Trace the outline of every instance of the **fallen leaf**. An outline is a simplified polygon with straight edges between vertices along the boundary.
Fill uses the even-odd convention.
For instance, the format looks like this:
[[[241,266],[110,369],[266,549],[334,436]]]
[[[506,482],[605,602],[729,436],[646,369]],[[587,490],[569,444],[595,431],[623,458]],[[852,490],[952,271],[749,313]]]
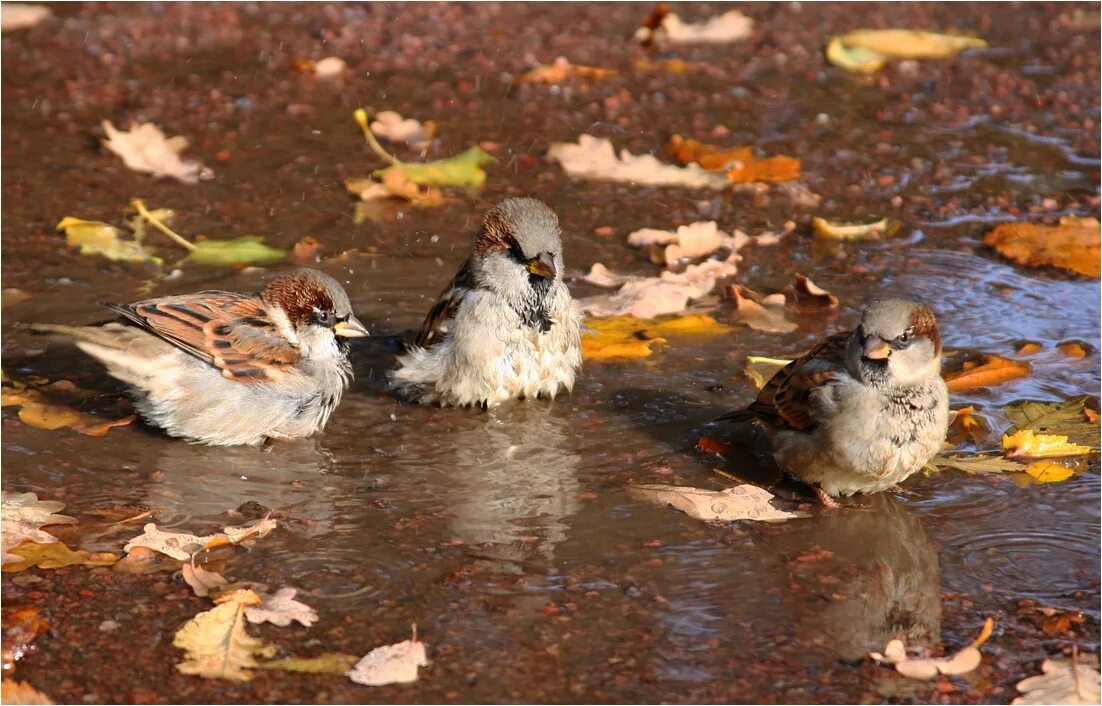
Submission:
[[[229,267],[239,265],[259,265],[279,262],[286,258],[288,252],[282,249],[266,245],[262,236],[248,235],[228,240],[197,240],[194,244],[194,248],[185,261],[200,265]]]
[[[1032,429],[1037,432],[1055,434],[1063,434],[1076,441],[1096,442],[1099,437],[1099,428],[1096,420],[1090,420],[1085,414],[1087,397],[1080,397],[1060,403],[1045,403],[1029,401],[1009,406],[1004,410],[1004,414],[1014,426],[1014,430]]]
[[[1027,377],[1031,371],[1031,366],[1026,362],[1012,360],[989,354],[981,365],[973,362],[966,362],[964,367],[959,371],[942,375],[950,392],[958,392],[997,385],[1016,379]]]
[[[316,657],[308,658],[288,658],[264,662],[256,665],[256,668],[281,670],[300,673],[347,675],[359,660],[358,656],[342,653],[326,653]]]
[[[668,342],[664,336],[700,336],[721,334],[731,331],[731,327],[718,323],[713,317],[705,315],[690,315],[659,321],[649,321],[630,316],[620,316],[586,319],[585,326],[590,330],[583,334],[581,343],[585,360],[603,361],[647,357],[653,352],[649,346]]]
[[[135,171],[152,174],[157,177],[171,177],[188,184],[195,184],[202,178],[209,178],[210,172],[197,162],[181,160],[180,153],[188,147],[188,140],[181,136],[169,138],[155,125],[148,123],[134,125],[129,131],[118,131],[110,121],[104,120],[102,126],[108,138],[103,141],[104,146],[122,158],[127,167]]]
[[[362,108],[354,111],[354,116],[372,150],[390,166],[374,170],[373,175],[385,182],[387,172],[399,172],[405,180],[424,186],[469,187],[477,188],[482,186],[486,179],[486,173],[482,167],[498,160],[477,145],[472,146],[463,152],[450,158],[421,163],[411,163],[403,162],[386,152],[378,142],[368,123],[366,111]]]
[[[975,408],[970,405],[955,411],[949,425],[949,436],[958,441],[965,439],[970,439],[978,444],[981,434],[988,426],[981,416],[977,414]]]
[[[11,2],[3,2],[0,6],[0,30],[5,32],[29,28],[35,26],[45,19],[51,16],[51,11],[47,6],[35,4]]]
[[[319,259],[319,254],[322,249],[321,243],[315,238],[311,236],[307,236],[296,243],[292,248],[288,257],[290,261],[298,265],[305,265],[316,264]]]
[[[51,430],[66,428],[88,436],[98,437],[106,435],[111,428],[128,425],[136,419],[135,414],[124,418],[106,420],[82,413],[69,406],[30,401],[21,405],[18,415],[20,420],[27,425],[38,429]]]
[[[206,570],[187,561],[181,567],[182,575],[185,581],[193,590],[196,596],[207,597],[217,593],[229,583],[220,573]]]
[[[783,289],[786,303],[789,307],[801,311],[817,311],[835,309],[839,306],[839,299],[829,292],[817,286],[809,277],[796,273],[794,277],[794,282]]]
[[[1088,351],[1081,342],[1073,341],[1069,341],[1058,344],[1057,349],[1062,353],[1070,357],[1081,358],[1088,356]]]
[[[684,167],[663,163],[652,155],[635,155],[624,149],[617,155],[610,140],[584,134],[578,137],[578,143],[553,143],[546,154],[550,160],[559,162],[569,176],[650,185],[719,189],[725,188],[729,183],[725,177],[708,171],[694,164]]]
[[[947,467],[975,474],[1000,473],[1015,473],[1024,472],[1026,468],[1024,464],[1008,459],[1002,455],[978,454],[969,456],[936,456],[930,463],[940,468]]]
[[[346,180],[345,185],[348,190],[365,202],[394,198],[403,199],[418,207],[436,207],[442,205],[446,200],[442,192],[436,187],[422,187],[406,178],[403,172],[396,170],[388,170],[383,173],[382,182],[369,178],[355,178]]]
[[[137,240],[126,239],[122,231],[106,223],[94,221],[87,221],[72,217],[65,217],[57,224],[56,229],[66,232],[66,244],[78,247],[81,255],[101,255],[113,261],[138,262],[150,261],[160,264],[160,259],[155,257]]]
[[[33,298],[32,294],[22,289],[11,287],[13,288],[3,288],[0,292],[0,306],[6,308],[27,300]]]
[[[738,314],[738,320],[756,330],[768,333],[786,333],[797,329],[797,324],[785,316],[784,304],[785,300],[783,296],[778,297],[774,296],[765,297],[741,285],[730,285],[727,291],[735,303]]]
[[[697,23],[689,23],[682,20],[676,13],[668,12],[666,5],[661,3],[636,32],[636,38],[645,44],[656,43],[696,44],[715,43],[728,43],[743,40],[753,35],[753,20],[738,11],[733,10]]]
[[[1016,689],[1024,695],[1013,700],[1012,704],[1098,704],[1102,695],[1102,676],[1097,669],[1098,659],[1093,655],[1074,655],[1072,660],[1062,659],[1045,659],[1041,664],[1042,675],[1027,678],[1018,683]]]
[[[1066,611],[1047,618],[1042,625],[1042,630],[1046,635],[1053,636],[1061,635],[1071,631],[1073,625],[1078,625],[1086,623],[1086,617],[1079,611]]]
[[[20,560],[3,564],[2,568],[3,572],[19,572],[34,566],[44,569],[52,569],[75,565],[102,566],[109,566],[117,562],[119,557],[111,552],[97,552],[91,553],[81,550],[74,551],[59,540],[48,544],[26,542],[8,550],[7,555],[20,556]]]
[[[967,49],[988,47],[984,40],[974,37],[942,34],[918,30],[892,29],[859,29],[829,40],[826,51],[827,59],[833,64],[847,70],[862,73],[872,73],[880,69],[890,59],[927,59],[951,57]]]
[[[591,283],[606,287],[619,287],[615,293],[588,297],[581,300],[580,304],[584,311],[594,316],[611,316],[628,315],[644,319],[650,319],[660,315],[680,313],[686,309],[690,301],[700,299],[712,292],[719,278],[733,276],[737,271],[738,256],[734,254],[726,260],[708,260],[696,265],[690,265],[681,273],[664,271],[657,277],[623,276],[612,273],[599,263],[593,265],[589,274],[583,279]]]
[[[676,134],[671,137],[667,149],[682,164],[696,163],[703,168],[710,171],[726,171],[728,179],[733,183],[768,182],[780,182],[798,179],[801,173],[800,161],[783,155],[764,158],[755,157],[751,148],[745,146],[722,148],[690,139],[686,139]]]
[[[723,461],[726,461],[731,452],[731,447],[728,443],[707,437],[701,437],[695,446],[696,450],[704,454],[712,455]]]
[[[341,75],[346,70],[347,66],[346,62],[341,58],[332,56],[321,59],[314,63],[313,69],[316,76],[320,78],[333,78]]]
[[[630,245],[641,248],[665,245],[662,258],[665,264],[670,265],[707,256],[723,247],[734,253],[750,242],[750,238],[745,234],[738,231],[733,236],[719,230],[715,221],[701,221],[686,225],[679,226],[675,232],[649,228],[640,229],[629,234],[627,240]]]
[[[577,78],[595,80],[601,80],[618,74],[617,70],[589,66],[572,64],[564,57],[560,56],[551,64],[541,65],[525,74],[521,79],[522,82],[533,83],[561,84],[572,78]]]
[[[1035,342],[1026,342],[1021,347],[1016,350],[1016,354],[1021,356],[1034,355],[1043,351],[1043,347],[1039,344]]]
[[[23,561],[23,556],[9,555],[9,549],[27,542],[43,543],[45,544],[57,542],[57,538],[40,528],[44,526],[64,524],[74,524],[78,521],[73,517],[55,514],[65,507],[62,502],[39,500],[35,493],[13,493],[0,490],[0,542],[3,554],[2,560],[4,564]]]
[[[275,519],[265,518],[251,525],[240,527],[225,527],[222,532],[211,535],[201,536],[185,533],[170,532],[158,529],[155,523],[147,523],[143,528],[143,533],[129,541],[124,547],[124,551],[128,552],[137,547],[145,547],[169,556],[180,561],[188,561],[198,551],[228,544],[236,544],[245,540],[263,537],[278,525]]]
[[[864,240],[879,239],[895,235],[902,228],[902,223],[888,218],[884,218],[874,222],[865,224],[851,224],[826,219],[819,217],[813,217],[811,222],[814,232],[821,237],[837,240]]]
[[[245,608],[245,614],[249,622],[257,624],[268,622],[281,627],[289,626],[292,621],[296,621],[305,627],[309,627],[318,620],[318,615],[314,609],[294,599],[297,590],[293,588],[282,588],[273,595],[263,597],[260,605]]]
[[[756,388],[760,389],[778,372],[792,362],[791,360],[754,356],[747,356],[744,372],[752,381]]]
[[[1059,226],[1024,223],[1005,223],[999,225],[985,236],[984,243],[994,248],[1001,254],[1019,264],[1036,267],[1051,266],[1092,278],[1099,278],[1102,253],[1100,246],[1100,225],[1098,219],[1069,217],[1060,218]]]
[[[1024,429],[1002,436],[1002,446],[1008,458],[1044,458],[1080,455],[1091,453],[1091,447],[1073,444],[1068,442],[1068,436],[1055,434],[1035,434],[1032,429]]]
[[[235,544],[240,543],[246,540],[262,538],[278,527],[278,521],[270,517],[266,517],[256,521],[252,525],[236,526],[228,526],[223,529],[223,533],[228,537],[229,541]]]
[[[395,644],[376,648],[359,660],[348,676],[354,682],[370,686],[378,686],[399,683],[411,683],[417,680],[419,667],[428,665],[425,645],[417,640],[416,626],[413,626],[413,635],[411,639]]]
[[[174,572],[181,569],[181,562],[147,547],[138,546],[133,548],[112,567],[114,571],[134,575],[143,575],[161,572]]]
[[[2,652],[2,663],[3,673],[9,675],[13,673],[16,663],[33,649],[33,644],[38,638],[49,630],[50,624],[40,616],[39,608],[33,605],[3,606],[2,613],[3,643]],[[3,702],[8,703],[6,695]]]
[[[49,697],[32,687],[29,682],[19,682],[12,679],[4,679],[0,685],[0,700],[5,704],[46,705],[55,703]],[[10,3],[4,3],[5,7]]]
[[[959,675],[973,671],[982,663],[982,655],[978,649],[993,632],[993,619],[987,618],[978,637],[969,645],[948,657],[936,658],[913,658],[908,656],[904,643],[896,639],[889,642],[882,653],[874,652],[869,654],[875,661],[894,665],[897,672],[909,678],[927,680],[935,678],[940,674],[949,675]]]
[[[773,522],[808,516],[804,513],[783,511],[774,507],[769,501],[775,496],[763,489],[752,485],[741,485],[717,491],[659,484],[629,485],[628,491],[633,497],[662,505],[670,505],[696,519],[711,521],[749,520]]]
[[[398,112],[386,110],[376,114],[370,125],[372,133],[387,140],[395,142],[402,142],[416,149],[422,149],[430,143],[435,133],[435,125],[431,122],[424,124],[415,119],[402,117]]]
[[[178,671],[185,674],[236,681],[248,681],[253,675],[247,670],[258,666],[257,657],[269,657],[274,651],[274,647],[265,646],[260,640],[247,634],[245,628],[244,610],[261,602],[260,596],[250,590],[239,590],[217,597],[218,605],[213,609],[200,613],[187,622],[175,635],[173,645],[186,651],[185,659],[176,665]]]
[[[1038,461],[1027,465],[1024,471],[1039,483],[1061,482],[1074,476],[1075,472],[1071,469],[1057,463],[1049,461]]]

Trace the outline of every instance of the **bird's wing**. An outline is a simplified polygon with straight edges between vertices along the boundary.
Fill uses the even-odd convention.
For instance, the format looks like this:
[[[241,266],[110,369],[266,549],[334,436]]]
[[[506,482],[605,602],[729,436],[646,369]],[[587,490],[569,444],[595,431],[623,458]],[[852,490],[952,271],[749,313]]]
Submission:
[[[442,341],[447,333],[446,323],[454,318],[465,296],[476,287],[471,260],[467,260],[461,267],[449,284],[441,294],[429,312],[414,341],[415,345],[424,348],[428,348]]]
[[[790,363],[771,378],[762,389],[757,398],[746,410],[767,423],[802,431],[809,430],[815,426],[811,396],[813,391],[820,386],[828,383],[845,370],[844,357],[851,333],[843,332],[827,338],[802,357]]]
[[[227,379],[243,382],[270,382],[285,374],[299,362],[299,350],[278,332],[263,303],[256,297],[229,292],[211,291],[188,295],[149,300],[126,305],[108,304],[109,308],[141,327],[194,356],[218,368]]]

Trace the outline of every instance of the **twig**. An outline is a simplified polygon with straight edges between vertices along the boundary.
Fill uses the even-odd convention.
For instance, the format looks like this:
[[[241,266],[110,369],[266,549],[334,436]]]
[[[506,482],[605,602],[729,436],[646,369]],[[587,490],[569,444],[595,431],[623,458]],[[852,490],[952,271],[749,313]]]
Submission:
[[[382,159],[393,165],[398,165],[402,163],[396,158],[388,153],[379,143],[375,137],[369,126],[366,111],[359,107],[354,113],[354,117],[361,129],[370,148]]]
[[[131,199],[131,206],[137,210],[140,216],[146,220],[152,225],[180,245],[190,252],[195,252],[198,248],[193,244],[173,231],[165,224],[147,210],[140,199]]]

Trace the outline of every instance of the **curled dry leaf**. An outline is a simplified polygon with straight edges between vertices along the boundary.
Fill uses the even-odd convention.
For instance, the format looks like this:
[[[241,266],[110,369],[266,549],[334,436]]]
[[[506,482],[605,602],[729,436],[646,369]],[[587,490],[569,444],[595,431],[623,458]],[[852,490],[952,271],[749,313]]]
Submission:
[[[1035,434],[1032,429],[1025,429],[1002,436],[1002,447],[1009,458],[1044,458],[1081,455],[1091,453],[1091,447],[1069,443],[1067,435],[1047,434]]]
[[[901,222],[886,218],[866,224],[850,224],[826,219],[819,217],[813,217],[811,222],[815,234],[824,238],[839,240],[865,240],[878,239],[895,235],[903,227]]]
[[[980,633],[972,643],[950,656],[941,658],[918,658],[910,657],[903,642],[897,639],[889,641],[883,653],[874,652],[869,655],[878,662],[893,664],[899,673],[909,678],[927,680],[936,678],[939,674],[950,675],[964,674],[975,670],[982,663],[982,656],[978,648],[989,638],[993,630],[993,622],[991,618],[987,618]]]
[[[601,180],[629,182],[639,184],[696,188],[723,189],[729,183],[724,177],[705,170],[694,164],[683,167],[663,163],[651,155],[634,155],[625,149],[617,155],[613,146],[609,140],[585,134],[578,137],[578,143],[552,143],[547,154],[549,159],[559,162],[569,176]]]
[[[36,689],[27,682],[20,682],[13,679],[4,679],[0,685],[0,700],[5,704],[43,705],[54,704],[50,698]]]
[[[755,156],[752,149],[746,146],[729,147],[723,148],[674,135],[667,146],[667,150],[682,164],[695,163],[708,171],[725,171],[730,182],[738,184],[756,182],[781,182],[795,180],[801,176],[800,161],[784,155],[761,158]]]
[[[1102,695],[1102,676],[1098,670],[1098,658],[1094,655],[1080,655],[1075,653],[1072,659],[1045,659],[1041,666],[1042,674],[1027,678],[1018,683],[1016,689],[1023,694],[1014,700],[1012,704],[1098,704]]]
[[[784,295],[772,295],[764,297],[746,287],[739,285],[731,285],[726,289],[737,309],[739,321],[756,330],[768,333],[786,333],[797,329],[797,324],[786,317],[784,308],[785,300]]]
[[[119,131],[110,121],[105,120],[101,125],[108,138],[102,142],[105,147],[122,158],[127,167],[135,171],[152,174],[157,177],[171,177],[188,184],[195,184],[202,178],[209,178],[210,172],[198,162],[182,160],[180,155],[188,146],[188,140],[181,136],[169,138],[155,125],[148,123],[134,125],[129,131]]]
[[[984,40],[974,37],[942,34],[918,30],[894,29],[859,29],[829,40],[826,50],[827,59],[834,65],[849,71],[860,73],[873,73],[881,69],[889,59],[926,59],[951,57],[967,49],[984,48],[988,46]]]
[[[1027,223],[1002,223],[984,237],[985,244],[996,249],[1002,255],[1020,264],[1034,267],[1051,266],[1088,277],[1099,278],[1102,249],[1100,245],[1100,225],[1098,219],[1070,217],[1060,218],[1059,225],[1039,225]]]
[[[783,511],[773,506],[770,501],[774,496],[762,488],[746,484],[718,491],[659,484],[630,485],[627,490],[633,497],[660,505],[670,505],[696,519],[711,521],[749,520],[775,522],[808,516],[804,513]]]
[[[381,182],[368,178],[356,178],[345,180],[346,188],[365,202],[376,200],[396,198],[405,200],[417,207],[436,207],[443,204],[446,200],[442,192],[436,187],[421,187],[417,184],[408,180],[401,170],[387,170],[383,172]]]
[[[624,276],[614,274],[599,263],[593,265],[589,274],[584,278],[587,282],[605,287],[620,287],[615,293],[588,297],[581,300],[580,304],[584,311],[595,316],[612,316],[627,315],[648,319],[661,315],[680,313],[686,309],[690,301],[700,299],[711,293],[720,278],[734,275],[737,271],[738,256],[734,254],[725,261],[709,260],[689,267],[679,273],[664,271],[657,277]]]
[[[184,580],[193,590],[196,596],[207,597],[218,593],[228,582],[220,573],[207,570],[189,562],[182,564],[181,570]]]
[[[317,263],[322,247],[322,243],[312,236],[307,236],[296,243],[292,248],[288,257],[290,261],[298,265],[307,265]]]
[[[796,273],[794,277],[794,282],[786,287],[783,292],[787,306],[800,311],[818,311],[838,308],[839,302],[838,297],[817,286],[809,277]]]
[[[628,234],[628,243],[633,246],[643,248],[664,246],[662,258],[666,265],[670,265],[707,256],[721,248],[725,248],[732,252],[738,251],[750,241],[750,237],[738,230],[733,236],[719,230],[715,221],[701,221],[686,225],[679,226],[676,232],[649,228],[641,229]]]
[[[251,525],[239,527],[225,527],[222,533],[200,536],[184,533],[169,532],[158,529],[155,523],[148,523],[143,528],[143,534],[130,540],[124,547],[124,551],[128,552],[137,547],[145,547],[169,556],[180,561],[187,561],[198,551],[228,544],[236,544],[245,540],[263,537],[277,526],[277,520],[265,518]]]
[[[425,644],[417,640],[416,626],[412,626],[412,639],[395,644],[376,648],[360,659],[348,676],[354,682],[370,686],[378,686],[399,683],[411,683],[417,680],[419,667],[428,665]]]
[[[247,607],[258,605],[262,599],[251,590],[239,590],[217,597],[218,605],[213,609],[200,613],[187,622],[175,635],[173,645],[186,651],[185,659],[176,665],[178,671],[185,674],[236,681],[248,681],[253,675],[248,670],[258,666],[257,657],[270,657],[275,648],[266,646],[258,639],[246,634],[244,612]]]
[[[652,354],[651,345],[664,343],[668,340],[663,336],[697,336],[714,335],[730,332],[732,328],[716,321],[713,317],[705,315],[688,315],[665,320],[649,322],[632,316],[622,316],[586,319],[585,326],[590,330],[583,334],[581,344],[585,359],[595,361],[610,361],[646,357]]]
[[[651,43],[701,44],[712,43],[728,43],[742,40],[751,36],[753,31],[753,20],[742,13],[733,10],[697,23],[684,22],[676,13],[669,12],[665,4],[660,4],[644,21],[642,26],[636,31],[635,38],[647,45]]]
[[[1007,359],[994,355],[988,355],[982,364],[971,361],[965,362],[961,370],[943,375],[949,390],[953,392],[958,392],[992,386],[1028,376],[1031,371],[1031,366],[1026,362]]]
[[[294,620],[306,627],[309,627],[320,618],[314,609],[294,599],[297,591],[293,588],[281,588],[275,595],[263,596],[261,604],[245,608],[245,614],[249,622],[257,624],[268,622],[279,627],[286,627]]]
[[[57,542],[57,538],[40,528],[46,525],[74,524],[78,521],[73,517],[55,514],[65,507],[62,502],[39,500],[35,493],[13,493],[6,491],[0,491],[0,540],[2,540],[3,564],[25,561],[21,555],[8,555],[10,549],[26,542],[31,542],[47,544]]]
[[[561,84],[572,78],[600,80],[617,75],[617,70],[572,64],[565,57],[559,56],[552,64],[541,65],[525,74],[522,78],[522,82],[533,83]]]
[[[376,114],[370,125],[371,130],[375,135],[394,142],[403,142],[416,149],[420,149],[428,145],[435,133],[435,124],[430,122],[423,124],[416,119],[404,118],[397,112],[388,110]]]

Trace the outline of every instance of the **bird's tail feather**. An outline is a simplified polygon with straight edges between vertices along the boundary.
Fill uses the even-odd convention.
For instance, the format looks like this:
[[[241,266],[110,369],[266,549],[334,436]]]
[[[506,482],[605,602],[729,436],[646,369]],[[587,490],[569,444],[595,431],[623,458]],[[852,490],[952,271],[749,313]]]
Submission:
[[[77,326],[41,323],[30,323],[29,328],[36,333],[49,334],[59,334],[68,336],[79,342],[87,342],[110,349],[124,349],[128,341],[118,335],[118,331],[111,327],[105,328],[94,326]]]

